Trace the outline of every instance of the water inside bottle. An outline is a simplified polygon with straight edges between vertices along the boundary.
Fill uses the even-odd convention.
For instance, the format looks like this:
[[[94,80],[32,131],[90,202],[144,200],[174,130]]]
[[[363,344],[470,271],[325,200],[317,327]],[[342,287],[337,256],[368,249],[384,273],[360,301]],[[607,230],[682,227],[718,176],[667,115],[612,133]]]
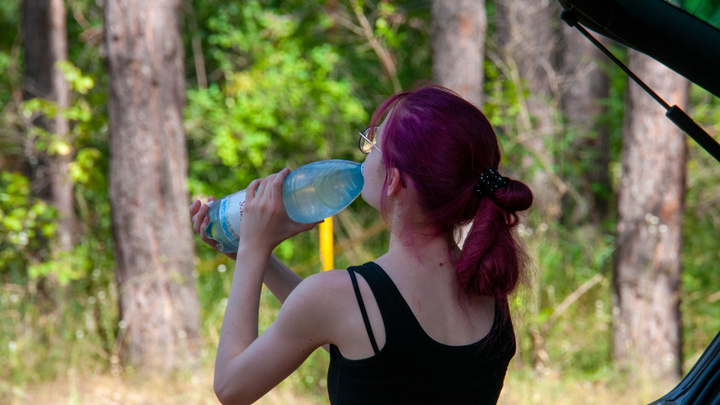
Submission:
[[[298,222],[309,223],[315,222],[331,216],[348,206],[361,192],[364,183],[359,164],[352,164],[348,162],[332,161],[326,161],[309,165],[295,172],[291,172],[286,180],[288,183],[283,192],[283,198],[287,212],[292,219]]]
[[[333,209],[342,209],[351,201],[357,196],[356,190],[356,185],[352,181],[354,174],[357,170],[353,168],[342,170],[323,169],[318,175],[313,184],[317,194],[318,199],[327,207]],[[363,187],[361,183],[360,189]]]

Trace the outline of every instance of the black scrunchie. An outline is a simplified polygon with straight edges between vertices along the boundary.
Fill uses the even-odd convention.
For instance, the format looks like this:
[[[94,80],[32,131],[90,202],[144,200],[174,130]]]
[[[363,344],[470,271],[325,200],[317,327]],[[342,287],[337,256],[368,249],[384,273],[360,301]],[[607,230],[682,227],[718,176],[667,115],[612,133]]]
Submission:
[[[489,196],[493,194],[496,190],[502,187],[508,187],[510,179],[506,177],[501,176],[498,172],[491,167],[489,167],[481,174],[480,179],[475,189],[475,192],[480,195],[485,195]]]

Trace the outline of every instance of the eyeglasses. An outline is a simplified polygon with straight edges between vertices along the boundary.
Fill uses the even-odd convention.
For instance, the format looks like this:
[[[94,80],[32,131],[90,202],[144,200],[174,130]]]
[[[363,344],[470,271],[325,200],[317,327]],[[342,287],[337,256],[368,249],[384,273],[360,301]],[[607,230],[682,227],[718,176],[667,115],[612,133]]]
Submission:
[[[370,152],[373,147],[379,151],[382,155],[382,151],[376,146],[376,132],[380,126],[372,126],[367,128],[363,131],[358,134],[362,137],[359,140],[359,148],[362,153],[366,154],[370,153]]]

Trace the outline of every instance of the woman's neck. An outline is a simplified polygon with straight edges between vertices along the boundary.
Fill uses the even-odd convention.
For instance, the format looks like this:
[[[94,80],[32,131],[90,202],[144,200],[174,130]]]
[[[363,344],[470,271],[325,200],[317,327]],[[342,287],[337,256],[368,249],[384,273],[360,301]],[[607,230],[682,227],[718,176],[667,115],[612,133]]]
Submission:
[[[378,264],[384,267],[383,263],[387,266],[397,270],[408,269],[418,276],[423,273],[427,273],[435,278],[441,274],[452,276],[454,281],[455,265],[460,252],[451,235],[442,235],[428,239],[424,233],[416,232],[406,237],[404,234],[399,235],[391,231],[388,253],[377,259]],[[448,271],[438,271],[444,269]]]
[[[389,271],[398,274],[410,271],[414,278],[437,282],[445,282],[455,284],[455,266],[460,254],[460,250],[457,246],[451,232],[437,234],[437,230],[433,227],[420,210],[417,197],[413,192],[414,188],[411,184],[406,188],[388,197],[385,206],[387,220],[391,229],[389,247],[388,252],[376,260],[377,264]]]

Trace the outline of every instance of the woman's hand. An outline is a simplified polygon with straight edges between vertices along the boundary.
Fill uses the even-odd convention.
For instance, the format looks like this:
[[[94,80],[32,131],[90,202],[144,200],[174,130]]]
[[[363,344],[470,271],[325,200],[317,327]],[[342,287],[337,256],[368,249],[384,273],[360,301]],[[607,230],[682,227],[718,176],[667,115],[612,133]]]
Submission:
[[[253,181],[247,188],[241,230],[240,246],[248,251],[263,253],[270,253],[278,245],[285,240],[302,232],[310,230],[323,221],[309,224],[298,223],[290,219],[285,209],[282,197],[282,191],[284,180],[290,171],[286,168],[276,174],[271,175],[266,178]]]
[[[202,241],[209,245],[212,248],[217,251],[217,241],[210,239],[206,237],[205,229],[209,223],[209,217],[206,216],[209,208],[207,204],[201,204],[199,200],[196,200],[189,208],[190,218],[193,223],[193,230],[201,237]],[[233,260],[236,260],[237,252],[228,253],[220,252]],[[208,202],[216,201],[214,197],[210,196]]]

